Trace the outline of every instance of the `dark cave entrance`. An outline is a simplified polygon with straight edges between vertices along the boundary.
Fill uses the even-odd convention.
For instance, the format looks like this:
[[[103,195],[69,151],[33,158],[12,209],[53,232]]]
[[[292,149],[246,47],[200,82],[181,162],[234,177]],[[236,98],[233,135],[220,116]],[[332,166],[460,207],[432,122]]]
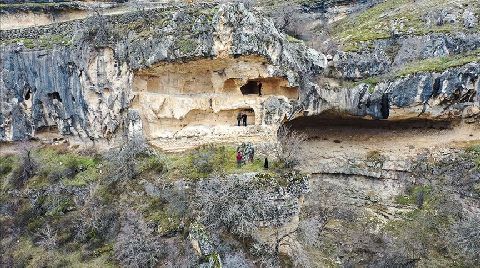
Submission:
[[[48,96],[50,100],[59,100],[57,101],[62,102],[62,100],[59,93],[57,92],[53,92],[51,93],[47,93],[47,97]]]
[[[29,100],[31,96],[31,91],[29,88],[28,90],[24,97],[24,100]]]
[[[250,80],[252,81],[248,81],[245,85],[241,86],[241,88],[240,89],[243,95],[251,95],[255,94],[257,95],[261,95],[261,91],[262,83],[255,80]]]
[[[330,114],[325,114],[310,116],[302,116],[284,123],[284,125],[295,131],[306,134],[311,139],[326,137],[335,137],[336,135],[347,136],[354,138],[361,135],[374,137],[378,135],[390,135],[394,136],[400,133],[414,132],[423,133],[434,131],[451,130],[460,122],[457,120],[437,120],[420,118],[396,120],[377,120],[359,117]]]

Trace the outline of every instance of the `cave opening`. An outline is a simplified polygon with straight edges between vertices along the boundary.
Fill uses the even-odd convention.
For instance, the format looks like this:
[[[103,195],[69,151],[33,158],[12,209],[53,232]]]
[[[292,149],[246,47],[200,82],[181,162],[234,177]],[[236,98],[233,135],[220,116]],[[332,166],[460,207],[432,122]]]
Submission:
[[[51,93],[47,93],[47,97],[48,96],[50,100],[59,100],[57,101],[62,102],[62,100],[59,93],[57,92],[53,92]]]
[[[58,126],[54,125],[44,125],[42,126],[37,126],[35,129],[35,130],[37,134],[48,133],[58,133]]]
[[[262,87],[262,83],[258,81],[254,80],[249,80],[245,85],[241,86],[241,88],[240,89],[243,95],[253,95],[253,94],[257,95],[261,95],[262,93],[261,91]]]
[[[244,95],[256,95],[261,96],[266,95],[283,96],[289,99],[299,99],[299,92],[298,87],[289,86],[288,82],[285,78],[279,77],[269,77],[267,78],[261,78],[249,80],[248,79],[247,83],[240,87],[241,93]]]
[[[234,93],[238,90],[238,86],[236,86],[240,83],[241,79],[235,78],[230,78],[226,80],[225,81],[223,85],[223,92],[228,93]]]
[[[29,88],[28,90],[24,97],[24,100],[29,100],[31,96],[31,91]]]
[[[235,109],[223,110],[215,112],[210,109],[204,110],[195,109],[188,112],[183,118],[179,119],[168,118],[164,118],[159,121],[159,125],[165,130],[175,130],[183,128],[189,126],[205,126],[209,127],[226,126],[238,126],[238,118],[239,114],[246,114],[246,122],[247,126],[255,125],[255,113],[253,109],[247,108],[243,109]],[[239,125],[243,126],[243,120],[242,118]]]
[[[358,117],[338,115],[326,113],[325,114],[310,116],[301,116],[290,121],[285,122],[284,125],[295,131],[305,134],[310,139],[323,138],[342,139],[358,139],[356,138],[370,139],[382,136],[386,137],[389,136],[393,137],[405,133],[416,133],[420,134],[424,133],[437,132],[452,130],[458,123],[458,121],[452,120],[438,120],[421,118],[390,120],[376,120]]]

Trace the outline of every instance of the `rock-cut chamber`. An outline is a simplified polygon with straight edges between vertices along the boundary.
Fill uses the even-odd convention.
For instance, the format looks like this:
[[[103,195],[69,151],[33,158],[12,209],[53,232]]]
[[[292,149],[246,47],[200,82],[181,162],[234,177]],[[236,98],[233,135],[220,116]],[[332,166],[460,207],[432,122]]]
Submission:
[[[177,147],[188,147],[210,142],[229,142],[262,140],[275,138],[275,127],[264,121],[264,103],[270,97],[279,98],[289,101],[298,99],[298,88],[289,86],[288,81],[283,77],[273,77],[268,73],[266,61],[262,57],[249,56],[247,57],[200,60],[182,63],[163,63],[151,68],[139,70],[135,73],[133,87],[135,96],[133,107],[140,112],[145,136],[154,144],[167,149]],[[237,117],[239,113],[247,114],[247,127],[237,127]],[[174,139],[176,145],[171,145]]]

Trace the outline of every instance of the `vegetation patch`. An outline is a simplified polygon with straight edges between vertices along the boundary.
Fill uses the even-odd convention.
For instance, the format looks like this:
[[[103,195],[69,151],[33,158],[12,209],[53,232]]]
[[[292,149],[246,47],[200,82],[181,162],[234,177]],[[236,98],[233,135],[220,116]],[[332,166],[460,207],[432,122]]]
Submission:
[[[30,186],[37,188],[42,187],[45,183],[54,182],[62,180],[66,185],[86,185],[88,182],[97,180],[99,177],[97,166],[100,161],[97,157],[85,156],[74,153],[67,152],[66,148],[43,148],[34,152],[34,156],[38,161],[40,167],[35,177],[31,179]]]
[[[7,155],[9,156],[4,156],[0,157],[0,177],[1,189],[4,190],[8,185],[7,176],[16,168],[18,164],[18,158],[12,155]]]
[[[399,34],[423,35],[431,33],[448,33],[456,31],[465,30],[461,22],[451,23],[447,23],[440,25],[435,24],[435,22],[427,23],[427,16],[431,16],[434,13],[441,13],[442,9],[451,8],[452,6],[451,1],[443,0],[419,0],[415,1],[405,0],[389,0],[378,4],[355,15],[348,16],[334,24],[332,32],[335,38],[344,44],[344,50],[351,51],[357,50],[359,43],[367,42],[375,40],[390,38],[394,30]],[[457,1],[458,6],[471,4],[477,7],[479,5],[467,0]]]
[[[286,37],[287,41],[293,43],[303,43],[303,41],[292,36],[287,34]]]
[[[412,74],[426,72],[441,72],[446,70],[450,68],[459,67],[471,62],[475,62],[480,60],[480,49],[475,50],[467,52],[462,54],[442,57],[432,58],[427,59],[411,63],[398,72],[397,76],[406,76]]]
[[[13,256],[14,263],[19,267],[116,267],[109,260],[108,255],[104,254],[92,259],[86,259],[78,252],[68,252],[57,250],[47,250],[40,246],[35,245],[32,241],[27,238],[22,237],[19,241],[16,246],[15,254]]]
[[[466,148],[466,152],[472,156],[473,156],[473,160],[479,170],[480,170],[480,144],[475,144]],[[480,187],[478,187],[479,189],[479,193],[480,191]]]
[[[195,48],[196,49],[198,44],[197,43],[194,39],[188,38],[183,38],[185,39],[180,39],[178,42],[178,46],[181,53],[184,54],[189,54],[195,52]]]
[[[171,179],[185,178],[194,179],[204,178],[213,173],[222,174],[229,174],[251,172],[259,172],[264,171],[263,166],[263,162],[261,159],[255,158],[253,162],[247,161],[239,167],[238,166],[236,160],[236,148],[231,146],[213,145],[205,145],[190,151],[173,154],[168,154],[166,157],[166,163],[167,171],[166,176]]]
[[[23,46],[29,49],[39,48],[42,49],[53,49],[56,45],[65,46],[72,46],[73,42],[71,37],[67,35],[62,35],[56,34],[58,35],[43,35],[36,39],[30,38],[16,38],[8,40],[4,40],[9,44],[23,44]]]
[[[422,185],[418,185],[411,188],[406,191],[408,192],[404,195],[400,195],[395,198],[395,202],[398,204],[403,205],[416,205],[419,207],[423,207],[424,203],[429,201],[430,197],[431,190],[432,190],[431,186]]]

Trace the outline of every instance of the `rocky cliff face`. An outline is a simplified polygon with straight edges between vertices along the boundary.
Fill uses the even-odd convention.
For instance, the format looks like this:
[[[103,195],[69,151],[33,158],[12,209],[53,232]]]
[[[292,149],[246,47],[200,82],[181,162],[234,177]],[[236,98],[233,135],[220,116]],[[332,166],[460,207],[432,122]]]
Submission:
[[[255,124],[262,129],[240,134],[229,128],[208,132],[187,129],[180,133],[175,128],[169,133],[145,135],[153,140],[171,137],[178,139],[194,136],[222,139],[216,132],[225,132],[227,137],[256,135],[251,132],[265,133],[266,137],[274,137],[268,126],[275,128],[285,119],[292,119],[300,115],[312,115],[333,111],[358,116],[370,116],[377,119],[414,117],[420,115],[432,118],[459,117],[473,118],[478,115],[478,56],[479,41],[475,34],[452,37],[442,36],[419,38],[404,38],[393,41],[375,41],[373,48],[365,52],[341,52],[329,57],[306,46],[301,42],[279,32],[272,22],[258,13],[247,10],[242,4],[217,6],[213,4],[196,6],[179,11],[172,7],[108,16],[98,16],[51,26],[2,31],[2,78],[0,83],[2,92],[2,112],[0,118],[0,136],[3,141],[24,139],[46,132],[51,132],[94,140],[143,133],[143,127],[161,129],[164,119],[178,120],[177,126],[189,126],[188,112],[203,111],[217,113],[226,110],[253,108],[255,115]],[[149,95],[137,94],[135,82],[139,76],[160,77],[169,64],[180,62],[193,63],[200,59],[213,59],[211,70],[207,70],[207,76],[214,75],[211,88],[196,89],[195,81],[182,81],[183,74],[170,87],[191,83],[182,92],[188,96],[201,98],[197,103],[186,105],[184,115],[171,115],[151,113]],[[464,53],[469,53],[474,62],[462,66],[440,71],[401,72],[399,76],[380,76],[415,59]],[[246,102],[239,93],[241,86],[251,80],[259,81],[268,78],[284,79],[287,87],[298,88],[298,100],[281,97],[289,94],[277,91],[269,98],[257,99],[252,103]],[[199,103],[215,103],[232,96],[224,92],[229,79],[236,79],[237,99],[228,108]],[[247,55],[258,55],[262,70],[243,60],[221,64],[215,63]],[[359,80],[356,85],[338,86],[323,82],[330,77],[337,81]],[[246,72],[236,73],[239,63],[246,65]],[[141,99],[142,105],[132,105],[136,96]],[[373,76],[376,84],[360,80]],[[161,109],[175,109],[166,103]],[[393,56],[388,54],[394,47],[397,51]],[[229,74],[222,73],[226,68],[233,69]],[[180,101],[175,97],[169,97],[172,103]],[[193,77],[206,74],[191,73]]]
[[[250,1],[243,3],[139,3],[75,3],[11,5],[1,6],[0,19],[9,19],[8,25],[0,24],[0,50],[0,234],[0,266],[84,266],[158,267],[475,267],[479,266],[480,160],[480,75],[479,3],[470,1],[420,0],[357,1],[331,0],[325,1]],[[241,142],[253,142],[254,160],[239,167],[235,157]],[[299,140],[278,145],[280,126],[288,126]],[[294,169],[282,162],[282,147],[296,147],[291,156]],[[248,115],[245,128],[236,120],[239,112]],[[270,161],[269,169],[264,168],[265,159]]]
[[[227,58],[242,55],[256,55],[266,58],[265,77],[286,77],[290,86],[298,86],[307,74],[320,72],[326,66],[324,56],[300,44],[288,42],[285,35],[280,34],[268,20],[257,17],[240,5],[198,7],[183,11],[157,11],[144,14],[124,15],[108,18],[96,18],[77,23],[64,23],[55,28],[49,27],[22,30],[2,31],[2,40],[24,40],[3,47],[2,106],[2,140],[23,139],[46,127],[56,127],[61,135],[71,134],[93,139],[106,138],[115,133],[125,132],[127,114],[136,112],[129,109],[132,99],[132,78],[138,71],[162,62],[187,61],[202,58]],[[53,49],[38,49],[42,44],[34,43],[31,48],[26,47],[27,38],[38,38],[45,41]],[[51,44],[58,33],[63,35],[62,44]]]

